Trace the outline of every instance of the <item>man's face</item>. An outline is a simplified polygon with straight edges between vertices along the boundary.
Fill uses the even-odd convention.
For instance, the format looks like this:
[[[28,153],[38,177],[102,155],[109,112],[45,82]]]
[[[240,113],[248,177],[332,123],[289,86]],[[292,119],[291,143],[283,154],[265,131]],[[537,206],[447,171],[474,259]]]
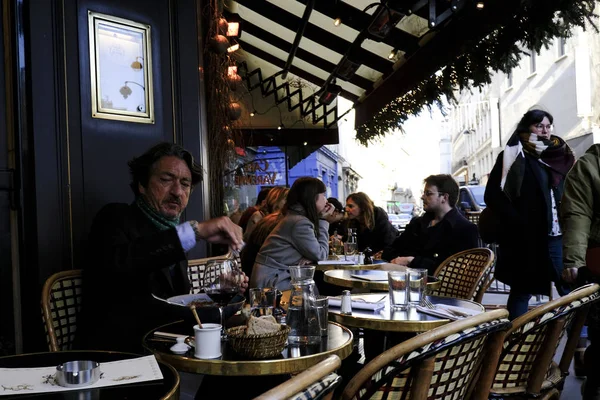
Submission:
[[[159,159],[153,166],[147,187],[145,189],[140,183],[139,188],[140,193],[145,196],[147,203],[163,216],[169,219],[174,219],[179,217],[187,205],[191,191],[191,172],[184,160],[174,156],[167,156]]]
[[[434,212],[438,211],[441,206],[444,199],[444,193],[439,192],[435,185],[425,185],[424,192],[421,198],[423,202],[423,207],[424,211],[429,212]]]

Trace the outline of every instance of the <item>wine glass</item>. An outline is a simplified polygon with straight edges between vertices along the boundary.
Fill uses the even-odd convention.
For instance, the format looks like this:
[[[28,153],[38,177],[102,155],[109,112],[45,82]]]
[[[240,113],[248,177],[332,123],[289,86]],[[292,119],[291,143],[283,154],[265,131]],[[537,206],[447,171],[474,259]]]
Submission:
[[[241,283],[243,280],[243,275],[237,264],[228,259],[223,260],[211,260],[207,263],[204,274],[202,285],[204,291],[218,306],[220,317],[220,321],[222,328],[222,336],[224,339],[223,309],[239,292]]]

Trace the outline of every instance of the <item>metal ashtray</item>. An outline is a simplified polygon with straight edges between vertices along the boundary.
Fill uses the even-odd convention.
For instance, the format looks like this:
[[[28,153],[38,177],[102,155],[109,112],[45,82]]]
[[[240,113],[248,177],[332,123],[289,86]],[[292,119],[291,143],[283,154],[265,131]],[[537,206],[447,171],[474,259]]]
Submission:
[[[57,365],[56,380],[59,385],[65,387],[80,387],[93,384],[99,380],[100,376],[100,364],[94,361],[85,360],[81,361],[72,361]]]

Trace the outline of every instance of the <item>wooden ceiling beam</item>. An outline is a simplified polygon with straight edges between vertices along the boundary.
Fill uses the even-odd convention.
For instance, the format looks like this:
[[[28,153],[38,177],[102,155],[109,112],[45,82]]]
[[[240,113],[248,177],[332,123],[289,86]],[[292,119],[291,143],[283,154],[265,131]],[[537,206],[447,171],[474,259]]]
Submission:
[[[279,25],[296,32],[301,23],[301,18],[265,0],[237,0],[238,3],[246,7]],[[305,37],[341,55],[346,54],[352,43],[335,35],[324,29],[309,23],[306,27],[304,34]],[[366,66],[382,73],[390,71],[393,66],[392,62],[361,47],[355,52],[356,59],[352,61],[357,61]]]

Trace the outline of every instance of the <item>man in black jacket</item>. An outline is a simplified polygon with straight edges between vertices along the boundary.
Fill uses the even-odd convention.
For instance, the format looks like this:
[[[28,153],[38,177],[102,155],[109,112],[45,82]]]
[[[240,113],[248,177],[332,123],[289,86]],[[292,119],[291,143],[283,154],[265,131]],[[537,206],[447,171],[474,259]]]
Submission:
[[[89,236],[88,259],[83,272],[83,302],[77,336],[81,348],[142,352],[141,341],[144,334],[162,324],[190,316],[191,312],[184,308],[185,315],[176,315],[176,308],[154,298],[152,294],[165,299],[172,296],[189,293],[190,285],[188,278],[186,253],[201,240],[229,245],[236,250],[242,246],[242,229],[225,216],[202,222],[193,221],[179,222],[180,216],[186,207],[193,188],[201,179],[201,167],[195,163],[191,154],[179,146],[162,142],[128,163],[132,177],[131,187],[137,199],[131,204],[109,204],[102,208],[94,219]],[[219,318],[217,313],[206,318]]]
[[[414,218],[407,226],[402,234],[394,241],[392,245],[385,249],[382,258],[396,264],[408,266],[415,268],[427,268],[429,274],[433,274],[442,261],[454,254],[464,250],[478,247],[478,233],[477,226],[470,222],[458,212],[455,207],[458,198],[459,188],[455,180],[449,175],[431,175],[424,180],[425,185],[424,192],[421,198],[423,202],[423,208],[426,212],[423,216]]]

